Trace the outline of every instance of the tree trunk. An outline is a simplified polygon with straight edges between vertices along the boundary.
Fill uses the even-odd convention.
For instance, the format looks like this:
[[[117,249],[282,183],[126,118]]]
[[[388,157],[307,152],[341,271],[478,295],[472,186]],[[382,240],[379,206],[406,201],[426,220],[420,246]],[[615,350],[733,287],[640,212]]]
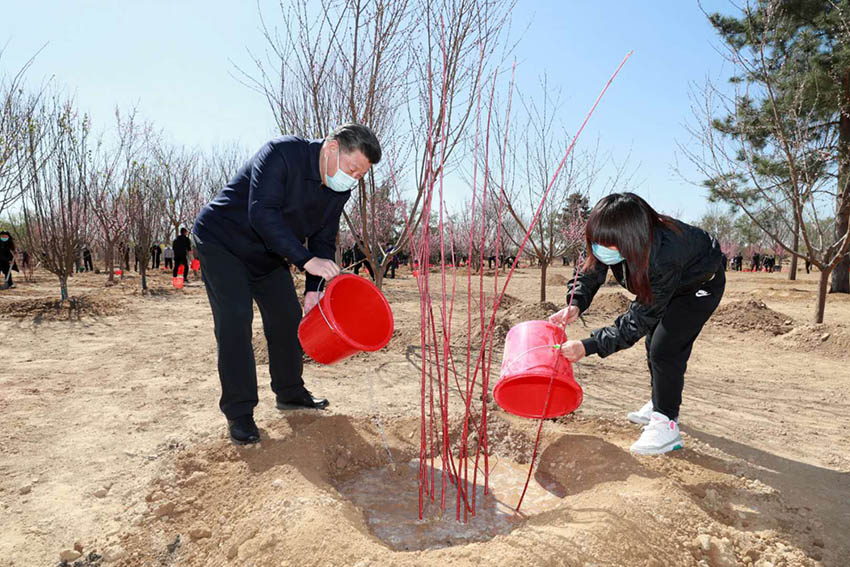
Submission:
[[[544,259],[539,259],[541,277],[540,284],[540,302],[546,302],[546,289],[547,271],[549,262]]]
[[[372,263],[374,274],[374,282],[376,287],[380,290],[382,289],[383,279],[385,268],[384,264],[375,262],[376,263]]]
[[[800,225],[798,216],[795,213],[794,218],[793,250],[797,251],[799,246],[800,230]],[[794,254],[791,255],[788,279],[792,281],[796,279],[798,257]]]
[[[140,261],[140,268],[141,280],[142,290],[144,294],[148,289],[146,277],[147,261],[143,265]]]
[[[108,282],[114,282],[114,269],[115,265],[114,258],[114,249],[115,247],[113,242],[107,243],[105,262],[106,260],[106,269],[108,273]]]
[[[838,159],[838,189],[837,194],[835,231],[836,239],[843,237],[847,232],[850,221],[850,190],[848,186],[850,182],[850,69],[843,76],[842,81],[844,100],[839,126]],[[850,293],[850,254],[846,254],[832,272],[832,277],[830,293]]]
[[[67,280],[67,276],[59,276],[60,284],[60,295],[62,301],[66,301],[68,298]]]
[[[821,271],[820,276],[818,290],[818,296],[814,320],[815,323],[823,323],[825,310],[825,305],[830,272],[828,271]]]

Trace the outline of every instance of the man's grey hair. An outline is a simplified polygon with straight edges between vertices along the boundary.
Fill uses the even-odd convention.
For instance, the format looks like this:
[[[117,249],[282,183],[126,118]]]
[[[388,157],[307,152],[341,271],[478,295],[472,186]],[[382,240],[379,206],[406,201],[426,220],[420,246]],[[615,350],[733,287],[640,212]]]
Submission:
[[[382,151],[378,140],[374,133],[369,127],[355,123],[347,123],[337,127],[325,140],[330,141],[337,140],[342,151],[346,152],[359,151],[368,159],[371,164],[376,164],[380,162],[382,155]]]

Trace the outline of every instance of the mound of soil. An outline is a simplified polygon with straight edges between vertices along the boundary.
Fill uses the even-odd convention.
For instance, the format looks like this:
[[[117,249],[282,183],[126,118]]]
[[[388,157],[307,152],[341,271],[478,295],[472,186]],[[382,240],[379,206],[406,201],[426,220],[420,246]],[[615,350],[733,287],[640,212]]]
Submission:
[[[525,321],[536,320],[544,320],[559,310],[559,307],[553,303],[547,301],[538,303],[519,303],[505,310],[502,315],[497,316],[492,334],[494,347],[498,350],[502,349],[506,335],[511,328],[517,324]],[[472,333],[473,341],[480,340],[481,336],[480,328],[475,328]]]
[[[14,300],[0,303],[0,315],[20,319],[31,319],[39,321],[80,320],[84,317],[95,317],[112,315],[120,313],[123,309],[124,305],[122,301],[114,297],[104,296],[81,295],[73,296],[66,300],[37,298]]]
[[[500,303],[500,309],[510,308],[511,307],[522,303],[524,302],[520,299],[510,295],[510,294],[505,293]]]
[[[622,293],[596,294],[587,312],[588,315],[593,315],[616,316],[624,313],[628,310],[631,300]]]
[[[796,327],[772,340],[776,344],[787,349],[800,352],[812,352],[833,357],[850,358],[850,329],[844,326],[820,324],[809,324]]]
[[[755,300],[747,300],[743,301],[734,301],[721,306],[715,311],[710,320],[710,324],[727,328],[739,332],[747,332],[752,331],[778,335],[786,333],[792,329],[793,321],[790,317],[769,308],[764,302]]]
[[[409,345],[419,346],[421,341],[419,326],[395,326],[393,333],[390,346]],[[463,320],[455,319],[452,328],[452,342],[466,344],[467,330],[467,323],[464,316]],[[505,293],[499,305],[499,313],[504,313],[513,308],[520,305],[527,305],[520,299]],[[478,318],[479,309],[478,297],[473,294],[472,313],[473,338],[480,336],[480,331],[476,331],[476,326],[480,326]],[[466,291],[458,293],[455,302],[455,312],[466,308]],[[485,320],[488,321],[491,316],[494,296],[490,294],[485,299]],[[439,297],[434,297],[432,303],[436,311],[439,304]],[[395,296],[387,295],[391,305]],[[497,326],[502,318],[497,316]],[[441,332],[438,327],[438,335],[441,336]],[[418,293],[415,298],[418,304]],[[429,333],[428,338],[430,343],[431,337]],[[257,349],[255,344],[255,353]]]
[[[569,281],[567,277],[562,274],[554,273],[547,276],[547,284],[552,285],[556,285],[560,286],[562,285],[566,285],[568,281]]]
[[[142,519],[122,533],[106,554],[122,557],[121,566],[180,565],[187,567],[221,565],[289,565],[288,558],[320,558],[323,565],[391,565],[406,566],[487,564],[497,567],[528,564],[529,549],[535,549],[533,564],[665,565],[722,567],[754,563],[813,566],[815,562],[779,533],[779,521],[801,521],[783,506],[778,493],[714,466],[704,467],[695,448],[683,459],[639,459],[630,454],[618,437],[599,436],[597,422],[575,432],[544,435],[537,471],[523,503],[522,514],[513,513],[527,473],[527,464],[520,464],[496,448],[490,458],[490,493],[485,496],[480,473],[476,480],[470,463],[468,479],[476,484],[477,513],[465,523],[456,521],[456,498],[448,481],[445,511],[441,510],[441,473],[439,458],[435,459],[435,499],[425,496],[424,519],[418,520],[418,419],[384,422],[392,464],[376,427],[369,420],[341,415],[294,415],[268,424],[261,445],[240,449],[223,440],[182,451],[149,487]],[[509,437],[527,437],[516,425],[502,423],[499,444]],[[731,503],[749,511],[754,506],[771,513],[742,515]],[[652,501],[651,509],[635,503]]]

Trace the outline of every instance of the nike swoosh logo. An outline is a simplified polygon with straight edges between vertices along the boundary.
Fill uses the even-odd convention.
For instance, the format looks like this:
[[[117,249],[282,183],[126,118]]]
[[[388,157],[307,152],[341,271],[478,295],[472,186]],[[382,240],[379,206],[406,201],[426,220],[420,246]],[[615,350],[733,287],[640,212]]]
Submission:
[[[697,296],[695,297],[703,297],[711,295],[710,292],[703,290],[698,290],[695,295]]]

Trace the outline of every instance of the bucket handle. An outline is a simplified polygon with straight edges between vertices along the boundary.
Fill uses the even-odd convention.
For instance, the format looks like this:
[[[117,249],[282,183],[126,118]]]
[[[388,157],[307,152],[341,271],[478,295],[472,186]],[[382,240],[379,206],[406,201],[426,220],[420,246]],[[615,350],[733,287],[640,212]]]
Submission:
[[[324,313],[321,306],[321,301],[322,297],[320,296],[316,306],[319,310],[320,314],[330,329],[337,334],[341,334],[337,328],[331,323]],[[324,278],[321,278],[317,289],[317,293],[321,293],[321,288],[326,282]]]
[[[339,330],[333,325],[331,323],[324,313],[321,307],[321,296],[318,301],[316,306],[319,310],[320,314],[330,329],[338,334],[341,334]],[[362,262],[366,260],[363,259],[341,269],[339,274],[350,273],[353,271],[353,267]],[[317,289],[317,293],[321,293],[321,289],[326,282],[325,278],[320,277],[319,285]]]

